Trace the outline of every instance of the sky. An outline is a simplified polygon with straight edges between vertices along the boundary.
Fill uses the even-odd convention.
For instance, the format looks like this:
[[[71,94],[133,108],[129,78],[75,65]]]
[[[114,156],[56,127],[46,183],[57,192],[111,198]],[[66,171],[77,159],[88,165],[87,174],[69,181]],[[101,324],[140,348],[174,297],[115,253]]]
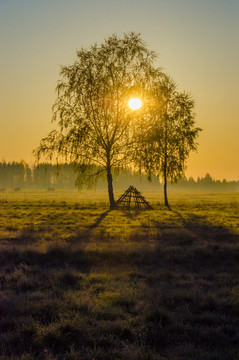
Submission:
[[[186,174],[195,178],[210,173],[213,178],[218,179],[239,180],[239,20],[239,0],[54,0],[0,0],[0,161],[19,161],[23,159],[29,163],[34,163],[32,152],[53,127],[51,120],[51,109],[56,97],[55,88],[60,77],[60,65],[70,65],[76,60],[76,50],[100,42],[114,33],[120,36],[131,31],[140,33],[148,48],[157,52],[158,56],[156,65],[161,67],[177,82],[179,90],[189,91],[195,100],[196,125],[204,129],[199,138],[198,152],[191,153]]]

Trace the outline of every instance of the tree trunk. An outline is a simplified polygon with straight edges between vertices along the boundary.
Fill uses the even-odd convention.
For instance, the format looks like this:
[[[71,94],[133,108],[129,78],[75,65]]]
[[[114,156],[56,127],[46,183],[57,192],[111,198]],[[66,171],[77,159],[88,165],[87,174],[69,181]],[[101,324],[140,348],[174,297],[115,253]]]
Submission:
[[[164,142],[165,140],[164,158],[164,166],[163,170],[164,180],[164,200],[165,206],[169,207],[167,193],[167,186],[168,162],[167,163],[168,155],[168,119],[167,114],[164,119],[165,121],[165,137]],[[168,106],[168,101],[166,104],[166,110]]]
[[[169,206],[168,202],[167,191],[167,176],[165,172],[164,174],[164,200],[165,206],[169,207],[167,206]]]
[[[115,207],[115,202],[113,190],[113,179],[111,171],[111,168],[109,164],[107,167],[107,174],[108,188],[108,192],[110,205],[110,209],[114,209]]]

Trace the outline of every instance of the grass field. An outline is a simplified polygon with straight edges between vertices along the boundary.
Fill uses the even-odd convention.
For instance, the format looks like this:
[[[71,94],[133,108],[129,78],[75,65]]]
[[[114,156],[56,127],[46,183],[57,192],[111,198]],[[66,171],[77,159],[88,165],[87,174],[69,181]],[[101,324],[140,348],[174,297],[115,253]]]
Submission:
[[[116,359],[135,360],[208,360],[239,360],[239,264],[239,194],[189,193],[170,193],[171,211],[162,205],[162,193],[143,193],[155,209],[150,211],[126,211],[120,210],[108,211],[107,192],[38,192],[0,193],[0,328],[1,360],[19,359],[24,360],[112,360]]]

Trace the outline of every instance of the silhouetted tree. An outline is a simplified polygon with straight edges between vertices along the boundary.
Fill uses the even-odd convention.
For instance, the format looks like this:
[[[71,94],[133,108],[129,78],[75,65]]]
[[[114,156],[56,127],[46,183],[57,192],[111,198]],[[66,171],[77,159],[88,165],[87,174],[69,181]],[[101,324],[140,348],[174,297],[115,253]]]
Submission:
[[[41,142],[35,153],[38,160],[42,155],[51,160],[55,157],[58,162],[61,157],[73,163],[78,173],[77,185],[81,186],[84,182],[89,186],[93,184],[102,173],[106,173],[107,177],[110,207],[114,209],[115,203],[113,189],[112,174],[113,168],[125,165],[132,147],[132,132],[129,127],[133,116],[127,105],[130,96],[137,94],[143,91],[150,80],[159,70],[155,70],[152,64],[155,57],[154,53],[148,50],[138,34],[130,33],[120,38],[114,35],[105,40],[100,46],[91,46],[89,50],[83,49],[77,52],[77,59],[73,65],[62,67],[61,73],[62,77],[57,86],[57,99],[53,108],[53,121],[58,121],[58,130],[54,130],[45,138]]]
[[[180,177],[184,176],[184,172],[186,167],[186,161],[189,155],[190,151],[196,150],[197,146],[196,140],[201,129],[195,126],[194,103],[190,95],[184,92],[178,92],[175,82],[168,76],[162,74],[154,84],[152,91],[152,99],[153,105],[151,108],[151,115],[148,119],[148,123],[145,127],[146,131],[141,131],[138,138],[139,142],[139,150],[136,157],[138,160],[140,157],[140,166],[144,168],[150,177],[152,173],[156,174],[163,180],[164,192],[164,203],[168,207],[167,186],[168,181],[175,183]]]

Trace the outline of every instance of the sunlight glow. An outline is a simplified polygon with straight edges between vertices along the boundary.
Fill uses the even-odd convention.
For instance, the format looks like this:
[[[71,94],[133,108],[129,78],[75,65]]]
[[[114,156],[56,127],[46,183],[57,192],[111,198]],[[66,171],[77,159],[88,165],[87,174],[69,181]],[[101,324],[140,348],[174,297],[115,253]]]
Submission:
[[[133,110],[138,110],[142,105],[142,103],[140,99],[138,98],[131,98],[128,103],[129,107]]]

